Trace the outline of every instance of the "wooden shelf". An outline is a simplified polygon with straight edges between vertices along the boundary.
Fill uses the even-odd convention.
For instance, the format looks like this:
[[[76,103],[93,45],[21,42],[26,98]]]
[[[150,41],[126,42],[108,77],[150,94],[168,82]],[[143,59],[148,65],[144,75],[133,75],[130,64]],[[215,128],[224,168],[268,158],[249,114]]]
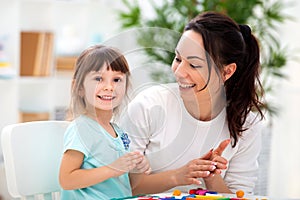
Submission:
[[[72,71],[74,70],[77,58],[76,56],[58,56],[56,59],[56,70],[59,71]]]
[[[20,76],[50,76],[53,66],[53,52],[54,34],[50,32],[26,32],[22,31],[20,36],[21,40],[20,51]]]
[[[46,112],[20,112],[19,115],[19,122],[23,122],[38,121],[49,120],[50,118],[50,113]]]

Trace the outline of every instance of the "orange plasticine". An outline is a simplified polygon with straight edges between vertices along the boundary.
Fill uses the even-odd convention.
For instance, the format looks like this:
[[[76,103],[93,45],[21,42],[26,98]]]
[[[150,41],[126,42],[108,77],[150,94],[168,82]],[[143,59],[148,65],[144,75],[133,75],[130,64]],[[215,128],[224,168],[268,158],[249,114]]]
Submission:
[[[237,198],[243,198],[244,196],[244,191],[243,190],[240,190],[236,191],[236,194]]]
[[[181,191],[176,189],[176,190],[173,191],[173,195],[176,196],[180,196],[181,195]]]

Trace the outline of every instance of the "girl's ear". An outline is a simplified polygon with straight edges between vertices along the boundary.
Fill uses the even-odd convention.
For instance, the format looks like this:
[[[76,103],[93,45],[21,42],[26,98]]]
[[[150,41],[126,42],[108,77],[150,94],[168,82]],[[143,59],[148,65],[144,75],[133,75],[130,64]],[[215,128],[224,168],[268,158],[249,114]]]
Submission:
[[[85,93],[83,88],[81,87],[80,89],[79,87],[78,94],[80,97],[84,97]],[[74,78],[72,81],[72,91],[75,89],[76,85],[76,81]]]
[[[236,70],[236,63],[231,63],[229,64],[225,66],[224,65],[223,72],[223,80],[225,81],[229,79],[234,73]]]
[[[79,92],[79,96],[82,97],[84,97],[85,93],[83,88],[81,87],[78,92]]]
[[[81,88],[79,90],[79,96],[84,97],[84,90],[85,89]]]

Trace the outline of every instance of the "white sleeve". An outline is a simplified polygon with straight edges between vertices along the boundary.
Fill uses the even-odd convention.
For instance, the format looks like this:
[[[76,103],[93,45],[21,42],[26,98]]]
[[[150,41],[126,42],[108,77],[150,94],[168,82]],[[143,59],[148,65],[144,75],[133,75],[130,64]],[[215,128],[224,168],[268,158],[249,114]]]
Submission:
[[[153,142],[154,137],[159,135],[162,137],[165,135],[161,134],[161,130],[164,125],[167,116],[165,108],[165,96],[160,94],[160,91],[157,92],[157,88],[153,88],[142,92],[135,97],[128,105],[127,109],[124,110],[120,118],[119,123],[121,128],[126,131],[129,136],[130,141],[131,139],[130,148],[132,150],[139,151],[146,154],[155,149],[159,149],[157,141]]]
[[[145,106],[142,100],[141,102],[137,96],[136,98],[131,101],[128,106],[123,112],[121,116],[120,121],[119,123],[122,128],[122,129],[126,131],[129,137],[130,141],[130,149],[136,151],[144,152],[149,142],[149,118],[147,112],[147,108],[143,107]]]
[[[253,194],[254,187],[257,180],[258,170],[258,158],[261,148],[261,137],[262,121],[259,121],[252,124],[250,128],[244,132],[238,142],[238,147],[237,145],[238,150],[232,158],[229,163],[228,169],[225,174],[224,179],[227,185],[232,192],[236,192],[238,190],[242,190],[248,194]]]

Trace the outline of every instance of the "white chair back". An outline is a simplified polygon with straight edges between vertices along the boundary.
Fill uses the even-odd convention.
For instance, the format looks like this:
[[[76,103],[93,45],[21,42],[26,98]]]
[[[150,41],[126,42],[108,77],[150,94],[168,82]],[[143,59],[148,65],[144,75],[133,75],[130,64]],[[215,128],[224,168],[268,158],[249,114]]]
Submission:
[[[7,182],[8,190],[11,196],[15,198],[28,199],[54,199],[59,198],[60,185],[58,180],[60,161],[62,156],[63,142],[63,136],[66,129],[70,122],[64,121],[35,121],[9,125],[3,128],[1,138],[5,170]]]

